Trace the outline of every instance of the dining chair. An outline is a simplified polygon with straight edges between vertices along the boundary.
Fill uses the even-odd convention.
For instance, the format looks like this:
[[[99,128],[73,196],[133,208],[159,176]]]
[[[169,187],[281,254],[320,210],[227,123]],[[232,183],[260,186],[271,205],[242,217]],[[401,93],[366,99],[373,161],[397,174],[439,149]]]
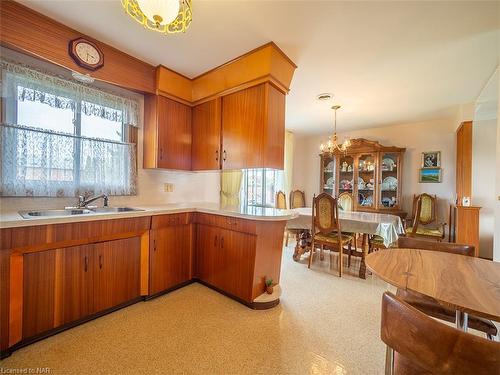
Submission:
[[[276,194],[275,204],[275,208],[280,209],[287,209],[286,200],[286,196],[284,192],[280,190]]]
[[[312,240],[308,268],[311,268],[312,261],[316,247],[320,245],[320,255],[326,249],[339,252],[339,277],[342,277],[343,257],[343,246],[348,244],[350,252],[353,238],[352,236],[341,232],[340,222],[339,218],[338,199],[334,198],[329,194],[322,193],[313,197],[312,210]]]
[[[413,204],[412,217],[406,221],[411,223],[411,226],[406,228],[406,235],[413,237],[424,237],[440,241],[444,240],[446,223],[438,223],[436,215],[437,207],[437,199],[436,195],[430,195],[426,193],[423,193],[419,195],[414,195]]]
[[[338,203],[341,210],[348,212],[354,211],[354,200],[351,193],[345,192],[338,195]],[[348,250],[348,268],[351,264],[351,256],[354,255],[360,257],[362,256],[362,253],[357,254],[357,245],[358,233],[344,232],[345,234],[353,236],[354,249]]]
[[[294,190],[290,192],[289,201],[290,207],[291,209],[304,207],[306,206],[305,195],[304,191],[298,190]]]
[[[397,296],[406,302],[429,316],[449,322],[456,323],[456,311],[448,308],[442,305],[435,299],[418,293],[402,289],[397,289]],[[407,237],[399,237],[397,245],[398,248],[406,248],[419,249],[433,251],[438,251],[468,256],[474,256],[474,246],[452,243],[438,242],[415,238]],[[468,327],[479,331],[485,333],[488,338],[492,339],[498,335],[498,330],[494,323],[490,320],[475,316],[469,314],[468,321]]]
[[[386,358],[386,374],[396,375],[403,374],[430,374],[451,375],[468,374],[483,375],[500,374],[500,343],[471,334],[446,325],[424,314],[390,292],[384,292],[382,299],[381,332],[381,339],[387,345]]]

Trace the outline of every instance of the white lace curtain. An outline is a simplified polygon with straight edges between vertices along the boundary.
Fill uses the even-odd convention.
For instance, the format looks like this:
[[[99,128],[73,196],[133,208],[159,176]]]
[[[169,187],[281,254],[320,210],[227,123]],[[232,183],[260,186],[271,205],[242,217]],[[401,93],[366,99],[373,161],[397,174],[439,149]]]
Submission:
[[[87,115],[92,115],[115,121],[119,121],[129,125],[138,126],[139,104],[135,99],[120,96],[90,87],[84,84],[41,72],[35,69],[0,58],[2,74],[2,97],[8,102],[12,100],[29,101],[35,101],[46,104],[52,107],[64,109],[68,108],[75,109],[76,103],[83,103],[80,110]]]
[[[1,60],[2,72],[2,99],[6,108],[0,129],[0,196],[67,197],[82,195],[92,195],[105,193],[111,195],[135,195],[137,174],[136,159],[136,145],[127,142],[85,137],[79,135],[39,128],[35,125],[26,126],[15,123],[6,123],[6,114],[15,112],[17,101],[35,101],[55,108],[77,110],[85,114],[128,125],[138,125],[138,104],[135,100],[118,96],[67,80],[46,74],[30,68]]]

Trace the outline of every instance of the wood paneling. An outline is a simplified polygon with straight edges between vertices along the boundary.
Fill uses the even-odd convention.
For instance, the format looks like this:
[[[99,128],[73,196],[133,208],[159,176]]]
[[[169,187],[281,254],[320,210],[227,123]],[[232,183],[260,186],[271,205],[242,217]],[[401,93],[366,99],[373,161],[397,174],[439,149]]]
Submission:
[[[195,102],[218,95],[225,95],[230,92],[248,87],[249,84],[256,84],[264,81],[271,82],[283,92],[288,92],[296,65],[272,42],[262,46],[220,66],[209,71],[193,79],[192,101]]]
[[[221,166],[221,98],[217,98],[193,107],[192,120],[192,170],[218,170]]]
[[[479,227],[479,216],[481,207],[473,206],[466,207],[464,206],[456,206],[456,225],[455,229],[456,233],[456,242],[458,243],[472,245],[475,249],[474,253],[477,258],[479,255],[480,238]]]
[[[274,284],[278,284],[280,279],[283,238],[283,234],[285,229],[285,221],[280,222],[257,222],[255,264],[253,269],[252,288],[252,301],[264,292],[265,288],[265,279],[272,279]]]
[[[101,311],[129,301],[140,296],[140,237],[131,238],[94,244],[93,259],[94,276],[93,291],[93,311]]]
[[[284,167],[285,119],[285,95],[281,92],[271,85],[266,85],[267,95],[265,111],[267,114],[267,124],[266,133],[267,131],[266,143],[264,147],[264,162],[266,168],[283,169]]]
[[[236,231],[242,232],[250,234],[256,234],[257,228],[256,230],[257,225],[256,221],[252,220],[236,218],[227,216],[212,214],[200,213],[196,214],[195,222],[201,224],[209,225],[231,230]]]
[[[62,263],[61,284],[61,323],[63,324],[75,321],[91,314],[95,311],[93,307],[93,295],[88,291],[93,290],[93,276],[95,269],[93,266],[93,245],[85,245],[81,246],[77,246],[64,249]]]
[[[187,170],[191,170],[191,107],[162,96],[149,95],[145,97],[145,126],[144,155],[143,164],[144,168],[157,168]]]
[[[23,258],[22,254],[15,254],[11,253],[9,265],[10,269],[9,292],[9,346],[11,346],[18,342],[22,339],[23,291],[23,281],[24,275]]]
[[[266,113],[262,110],[266,97],[266,89],[264,84],[234,93],[223,97],[222,102],[223,160],[223,169],[233,169],[260,168],[264,166],[263,160],[265,139],[266,135]]]
[[[24,255],[23,305],[23,324],[22,326],[23,338],[27,338],[48,330],[54,328],[55,287],[55,282],[56,250],[49,250],[40,252]]]
[[[150,272],[150,294],[155,294],[176,286],[191,279],[192,277],[192,227],[189,223],[188,224],[174,225],[157,229],[151,231]]]
[[[470,121],[462,123],[457,131],[456,138],[457,143],[456,170],[456,182],[457,204],[462,205],[462,197],[472,197],[472,129],[473,123]]]
[[[91,74],[93,78],[137,91],[155,93],[155,68],[106,44],[102,43],[20,4],[12,1],[2,1],[0,8],[0,39],[2,45],[15,49],[46,60],[74,71],[86,74],[90,72],[77,65],[70,56],[68,52],[68,43],[72,40],[82,36],[92,41],[98,45],[104,54],[104,66]]]
[[[0,229],[0,304],[0,350],[5,350],[9,345],[9,309],[10,275],[10,252],[9,250],[11,246],[11,229]]]
[[[161,65],[156,68],[156,76],[157,94],[169,97],[184,104],[191,105],[192,99],[192,80]]]

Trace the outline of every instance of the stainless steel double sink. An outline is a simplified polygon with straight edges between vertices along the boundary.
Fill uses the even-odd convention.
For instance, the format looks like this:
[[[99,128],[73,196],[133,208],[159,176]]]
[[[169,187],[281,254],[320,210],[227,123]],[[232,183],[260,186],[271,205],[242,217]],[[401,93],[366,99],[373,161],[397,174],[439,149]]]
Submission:
[[[19,214],[25,219],[31,219],[43,217],[75,216],[76,215],[90,215],[98,213],[117,213],[124,212],[141,211],[145,210],[136,208],[128,207],[93,207],[91,208],[77,208],[57,209],[35,210],[27,210],[19,211]]]

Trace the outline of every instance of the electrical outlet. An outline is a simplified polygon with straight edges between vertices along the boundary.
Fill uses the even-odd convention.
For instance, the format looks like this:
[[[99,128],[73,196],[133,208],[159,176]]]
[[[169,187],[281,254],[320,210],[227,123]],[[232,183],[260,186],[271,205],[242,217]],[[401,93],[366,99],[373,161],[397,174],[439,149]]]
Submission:
[[[173,192],[174,188],[174,184],[172,183],[164,183],[164,192]]]

